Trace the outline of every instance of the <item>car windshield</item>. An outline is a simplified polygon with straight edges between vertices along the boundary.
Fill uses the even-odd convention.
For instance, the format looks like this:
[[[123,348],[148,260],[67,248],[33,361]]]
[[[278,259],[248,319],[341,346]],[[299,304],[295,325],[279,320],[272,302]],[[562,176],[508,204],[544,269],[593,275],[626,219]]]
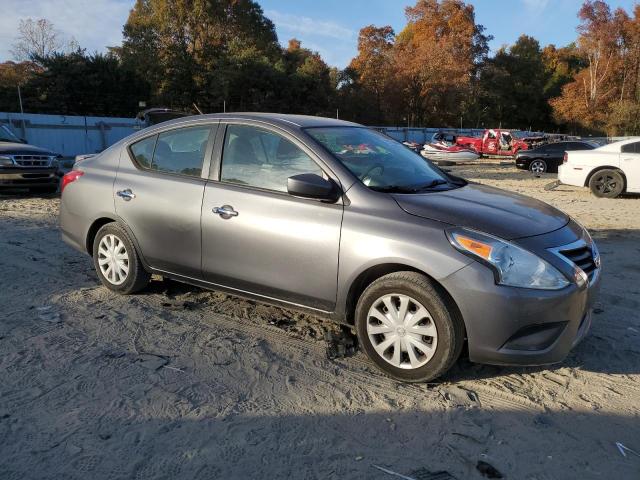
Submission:
[[[1,127],[0,125],[0,142],[11,142],[20,143],[20,141],[7,127],[2,125]]]
[[[446,174],[414,152],[395,140],[369,128],[361,127],[313,127],[305,130],[310,135],[331,153],[366,186],[373,190],[400,193],[415,193],[423,191],[448,189],[461,186],[464,182]]]

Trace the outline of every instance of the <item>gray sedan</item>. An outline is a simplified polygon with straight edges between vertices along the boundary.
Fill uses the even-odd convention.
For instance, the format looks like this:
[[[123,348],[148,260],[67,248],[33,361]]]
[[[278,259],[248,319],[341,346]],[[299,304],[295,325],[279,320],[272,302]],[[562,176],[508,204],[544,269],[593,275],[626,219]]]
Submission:
[[[110,289],[127,295],[144,289],[152,274],[323,315],[355,328],[361,346],[373,362],[388,375],[404,381],[425,381],[442,375],[455,363],[466,343],[471,361],[498,364],[546,364],[561,361],[590,329],[591,309],[600,281],[600,256],[588,232],[564,213],[537,200],[453,177],[389,137],[357,124],[325,118],[274,114],[218,114],[177,119],[140,131],[94,157],[82,161],[62,179],[61,229],[64,241],[92,256],[100,282]]]

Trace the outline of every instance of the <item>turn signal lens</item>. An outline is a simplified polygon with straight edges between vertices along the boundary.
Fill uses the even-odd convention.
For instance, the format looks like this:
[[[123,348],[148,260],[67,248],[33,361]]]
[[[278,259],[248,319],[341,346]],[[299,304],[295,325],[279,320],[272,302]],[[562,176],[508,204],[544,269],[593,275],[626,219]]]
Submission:
[[[469,251],[485,259],[485,260],[489,260],[493,249],[490,244],[483,243],[473,239],[459,235],[456,238],[458,243]]]

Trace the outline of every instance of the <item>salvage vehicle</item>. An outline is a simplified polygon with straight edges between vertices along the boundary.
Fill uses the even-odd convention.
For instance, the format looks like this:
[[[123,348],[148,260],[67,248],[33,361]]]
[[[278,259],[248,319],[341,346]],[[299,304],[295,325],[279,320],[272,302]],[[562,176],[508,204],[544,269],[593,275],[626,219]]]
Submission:
[[[498,129],[488,129],[483,133],[482,137],[468,137],[460,136],[456,138],[456,144],[462,147],[470,149],[476,152],[482,156],[513,156],[522,150],[529,149],[529,144],[526,138],[522,139],[516,138],[510,131]]]
[[[573,151],[590,150],[601,146],[594,142],[584,141],[563,141],[546,144],[536,148],[520,151],[516,154],[515,161],[516,168],[529,170],[535,174],[540,174],[548,172],[557,172],[559,167],[563,162],[565,152],[569,150]]]
[[[60,180],[57,174],[58,166],[57,159],[58,155],[50,151],[29,144],[24,140],[19,138],[6,126],[0,124],[0,189],[11,188],[9,189],[26,188],[33,192],[48,193],[53,193],[57,191]]]
[[[190,115],[184,112],[162,107],[157,107],[140,111],[136,116],[136,121],[138,122],[137,129],[146,128],[167,121],[185,117]]]
[[[616,142],[592,150],[580,151],[569,151],[565,153],[563,164],[559,168],[558,183],[589,188],[596,197],[615,198],[624,193],[640,193],[640,137]]]
[[[201,115],[172,121],[137,132],[88,160],[63,177],[60,224],[63,241],[92,256],[97,276],[105,287],[125,295],[143,290],[153,274],[331,318],[356,330],[361,347],[377,366],[393,378],[410,382],[425,381],[445,374],[466,347],[473,362],[524,365],[558,363],[586,335],[591,323],[591,310],[600,282],[600,255],[589,233],[568,215],[537,200],[453,177],[391,138],[359,124],[333,119],[306,116],[256,113]]]

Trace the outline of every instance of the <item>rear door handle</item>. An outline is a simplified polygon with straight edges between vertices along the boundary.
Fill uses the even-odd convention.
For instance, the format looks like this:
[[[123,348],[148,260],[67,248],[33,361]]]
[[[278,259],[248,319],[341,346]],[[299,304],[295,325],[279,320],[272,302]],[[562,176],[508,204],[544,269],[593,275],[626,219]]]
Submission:
[[[124,189],[126,190],[121,190],[116,192],[118,196],[119,196],[124,199],[122,200],[129,201],[133,199],[137,197],[136,196],[131,190],[132,189]]]
[[[214,207],[212,210],[213,213],[220,215],[221,218],[225,219],[229,219],[229,218],[238,216],[238,212],[234,210],[232,206],[228,205],[224,205],[220,207]]]

